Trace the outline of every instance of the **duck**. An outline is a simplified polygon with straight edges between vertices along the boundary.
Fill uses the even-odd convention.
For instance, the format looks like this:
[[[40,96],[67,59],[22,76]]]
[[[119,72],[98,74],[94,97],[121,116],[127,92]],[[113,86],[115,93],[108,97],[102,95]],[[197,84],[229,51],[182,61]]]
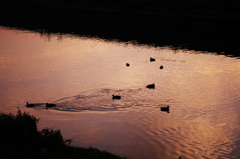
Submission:
[[[115,99],[121,99],[121,96],[117,95],[112,95],[112,99],[114,100]]]
[[[29,108],[31,108],[35,106],[35,104],[31,103],[29,104],[27,101],[26,104],[27,108],[31,107]]]
[[[153,83],[154,84],[150,84],[146,86],[146,87],[150,89],[154,89],[155,88],[155,84]]]
[[[161,64],[160,69],[163,69],[163,66]]]
[[[165,111],[169,113],[169,108],[171,107],[167,106],[165,107],[160,107],[161,112],[162,111]]]
[[[46,109],[48,109],[50,107],[55,107],[56,105],[57,104],[50,103],[46,103]]]
[[[150,58],[150,62],[156,61],[155,60],[155,59],[151,57]]]
[[[126,66],[129,67],[131,65],[128,63],[126,63]]]

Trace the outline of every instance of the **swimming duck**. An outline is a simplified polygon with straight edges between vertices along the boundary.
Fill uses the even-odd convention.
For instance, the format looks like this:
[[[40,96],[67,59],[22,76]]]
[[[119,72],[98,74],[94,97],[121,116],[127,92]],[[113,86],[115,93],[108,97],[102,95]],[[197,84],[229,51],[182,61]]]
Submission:
[[[163,66],[161,64],[160,69],[163,69]]]
[[[31,108],[35,106],[35,104],[31,103],[29,104],[27,101],[26,104],[27,108],[31,107],[29,108]]]
[[[151,57],[150,58],[150,62],[156,61],[155,60],[155,59]]]
[[[46,109],[48,109],[50,107],[55,107],[56,105],[57,104],[50,103],[46,103]]]
[[[162,111],[165,111],[169,113],[169,108],[171,107],[168,106],[166,107],[160,107],[161,112]]]
[[[154,84],[150,84],[146,86],[146,87],[150,89],[154,89],[155,88],[155,84],[153,83]]]
[[[115,99],[121,99],[121,96],[117,95],[112,95],[112,99],[114,100]]]
[[[126,66],[129,67],[131,65],[128,63],[126,63]]]

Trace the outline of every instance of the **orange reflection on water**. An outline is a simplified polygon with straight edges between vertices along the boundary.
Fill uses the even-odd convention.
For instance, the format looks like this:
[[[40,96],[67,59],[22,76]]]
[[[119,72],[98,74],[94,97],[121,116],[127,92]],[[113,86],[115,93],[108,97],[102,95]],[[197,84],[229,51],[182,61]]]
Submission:
[[[3,110],[16,110],[16,105],[28,111],[41,118],[41,128],[47,126],[61,129],[66,139],[74,137],[74,145],[79,146],[92,146],[140,159],[153,158],[176,158],[180,156],[184,158],[231,158],[231,152],[236,148],[235,143],[239,138],[238,134],[239,130],[238,126],[239,112],[238,108],[240,84],[239,61],[235,59],[185,50],[173,51],[169,48],[156,48],[144,46],[125,45],[121,43],[107,42],[102,40],[74,37],[63,35],[60,42],[58,36],[49,34],[47,38],[52,40],[43,39],[38,34],[0,29],[0,45],[2,49],[0,53],[0,72],[1,90]],[[40,107],[35,109],[26,109],[24,106],[27,101],[35,103],[57,102],[58,107],[48,110]],[[119,94],[123,98],[119,101],[114,101],[110,98],[112,94]],[[159,107],[170,105],[170,113],[161,112]],[[145,85],[155,83],[157,88],[149,90]],[[154,57],[156,61],[150,62],[149,57]],[[126,67],[126,62],[130,63],[130,67]],[[160,65],[164,65],[164,69],[159,69]],[[10,107],[4,104],[12,105]]]

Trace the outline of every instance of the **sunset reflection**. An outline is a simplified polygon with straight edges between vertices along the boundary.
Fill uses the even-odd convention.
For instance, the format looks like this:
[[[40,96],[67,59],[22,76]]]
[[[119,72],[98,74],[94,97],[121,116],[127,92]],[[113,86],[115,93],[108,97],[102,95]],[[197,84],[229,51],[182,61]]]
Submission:
[[[181,155],[183,159],[200,158],[234,158],[238,155],[234,152],[240,149],[239,140],[239,128],[240,80],[240,66],[239,59],[203,52],[198,52],[191,50],[174,50],[169,47],[154,47],[121,42],[103,40],[95,38],[90,38],[59,34],[41,34],[27,31],[11,30],[0,28],[0,93],[1,97],[0,104],[0,111],[15,112],[18,105],[22,110],[28,111],[40,118],[39,128],[50,127],[60,129],[65,138],[73,138],[73,146],[92,146],[101,149],[105,149],[117,154],[139,159],[156,158],[177,158]],[[35,108],[25,108],[26,102],[40,104]],[[45,103],[55,103],[57,106],[48,110],[45,109]],[[161,111],[160,107],[170,106],[170,113]],[[121,100],[112,100],[112,94],[121,96]],[[155,83],[155,89],[147,89],[146,85]],[[154,62],[149,61],[150,57],[156,58]],[[128,68],[125,63],[131,64]],[[163,69],[158,68],[163,65]]]

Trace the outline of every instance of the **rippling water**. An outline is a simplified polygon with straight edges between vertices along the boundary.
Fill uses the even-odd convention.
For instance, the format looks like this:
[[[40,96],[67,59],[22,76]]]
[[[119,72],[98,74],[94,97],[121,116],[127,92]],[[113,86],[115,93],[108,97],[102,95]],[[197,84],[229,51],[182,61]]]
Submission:
[[[161,158],[168,159],[176,159],[181,155],[183,159],[202,158],[215,159],[219,158],[234,159],[240,157],[239,115],[240,109],[240,66],[239,59],[216,54],[189,50],[173,50],[169,47],[161,47],[141,46],[130,43],[120,43],[116,41],[107,41],[99,39],[56,34],[43,35],[28,31],[5,28],[0,28],[0,93],[1,97],[0,104],[0,111],[16,113],[18,105],[21,110],[29,111],[33,115],[40,118],[39,128],[50,127],[61,130],[65,138],[73,138],[73,146],[91,146],[108,150],[114,153],[137,159]],[[38,104],[35,108],[26,109],[26,102]],[[45,106],[46,102],[58,105],[47,110]],[[170,106],[169,113],[160,111],[160,107]],[[122,96],[121,100],[112,100],[112,94]],[[147,89],[146,85],[154,83],[156,85],[155,89]],[[150,62],[149,57],[154,57],[156,62]],[[130,63],[130,67],[126,67],[126,62]],[[160,65],[165,67],[159,70]]]

